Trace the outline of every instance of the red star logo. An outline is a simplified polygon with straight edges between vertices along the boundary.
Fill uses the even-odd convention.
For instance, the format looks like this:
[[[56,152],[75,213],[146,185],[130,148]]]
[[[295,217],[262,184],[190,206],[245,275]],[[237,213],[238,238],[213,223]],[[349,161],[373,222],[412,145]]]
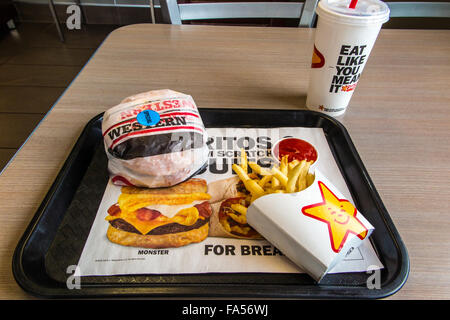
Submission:
[[[302,208],[302,213],[306,216],[316,219],[327,224],[330,238],[330,242],[332,250],[337,253],[342,249],[349,234],[352,233],[358,236],[362,240],[365,238],[368,232],[367,228],[362,224],[356,216],[358,210],[347,200],[337,198],[335,195],[323,182],[319,181],[318,183],[321,191],[323,202],[306,206]]]

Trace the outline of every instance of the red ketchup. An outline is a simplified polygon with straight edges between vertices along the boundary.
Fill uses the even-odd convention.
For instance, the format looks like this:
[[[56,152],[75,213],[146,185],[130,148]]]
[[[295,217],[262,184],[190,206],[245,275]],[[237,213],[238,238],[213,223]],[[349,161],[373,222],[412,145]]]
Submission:
[[[307,161],[311,161],[315,162],[317,159],[317,151],[312,145],[305,141],[300,139],[294,138],[287,138],[282,140],[274,146],[273,152],[276,157],[281,160],[283,156],[288,155],[288,162],[295,160],[300,161],[306,159]]]

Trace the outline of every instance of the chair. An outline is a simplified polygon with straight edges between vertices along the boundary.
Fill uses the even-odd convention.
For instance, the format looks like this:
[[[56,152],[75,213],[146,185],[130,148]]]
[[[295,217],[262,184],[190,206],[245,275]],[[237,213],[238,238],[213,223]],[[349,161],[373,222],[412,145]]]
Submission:
[[[56,27],[58,34],[60,38],[61,42],[65,42],[65,39],[64,34],[61,28],[60,22],[57,15],[55,5],[53,1],[54,0],[48,0],[48,3],[50,11]]]
[[[151,22],[154,24],[155,22],[155,8],[160,8],[159,0],[148,0],[149,4],[148,5],[142,4],[136,5],[124,3],[117,4],[115,0],[111,6],[120,7],[149,7],[150,9]],[[65,38],[57,13],[55,6],[54,0],[48,0],[48,3],[52,17],[56,27],[58,34],[60,38],[61,42],[65,42]],[[86,24],[86,17],[84,11],[84,6],[92,6],[101,5],[108,6],[108,4],[100,4],[93,2],[88,2],[84,1],[81,4],[81,0],[73,0],[75,5],[80,6],[81,20]]]
[[[312,27],[315,21],[315,10],[318,0],[306,0],[302,3],[298,2],[236,2],[204,3],[178,4],[176,0],[160,0],[161,10],[164,23],[179,25],[186,20],[226,19],[241,18],[300,18],[299,27]]]
[[[425,18],[429,17],[436,18],[450,18],[450,2],[386,2],[386,3],[390,9],[390,18],[403,17],[421,17]]]

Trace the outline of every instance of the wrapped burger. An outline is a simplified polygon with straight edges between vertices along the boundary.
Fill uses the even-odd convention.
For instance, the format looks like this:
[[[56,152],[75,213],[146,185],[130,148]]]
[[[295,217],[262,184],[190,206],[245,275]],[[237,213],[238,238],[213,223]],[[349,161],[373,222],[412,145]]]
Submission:
[[[146,92],[128,97],[118,105],[106,111],[103,117],[102,128],[106,153],[108,158],[108,168],[113,184],[120,185],[156,188],[173,186],[191,177],[205,165],[208,159],[207,134],[196,105],[191,96],[166,89]]]

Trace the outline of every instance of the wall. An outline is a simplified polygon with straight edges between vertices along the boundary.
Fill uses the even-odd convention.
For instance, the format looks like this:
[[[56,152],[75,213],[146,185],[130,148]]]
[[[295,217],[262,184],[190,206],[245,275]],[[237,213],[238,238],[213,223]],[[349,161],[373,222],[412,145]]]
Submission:
[[[87,24],[103,24],[124,25],[138,23],[151,23],[151,18],[149,0],[80,0],[83,5],[83,10]],[[48,0],[14,0],[19,16],[19,21],[30,22],[53,22],[48,5]],[[450,29],[450,18],[391,18],[387,23],[383,25],[383,28],[427,29]],[[206,22],[208,24],[231,24],[248,25],[275,26],[285,26],[294,27],[298,25],[298,21],[276,21],[281,19],[241,19],[239,20],[226,20]],[[58,16],[61,22],[65,22],[68,16],[65,11],[68,5],[75,3],[75,0],[54,0],[56,7]],[[162,23],[159,6],[159,0],[154,0],[155,8],[156,23]],[[190,2],[208,2],[208,0],[179,0],[179,2],[189,3]],[[433,2],[449,2],[442,0],[433,0]],[[196,24],[205,24],[205,22],[192,22]],[[388,0],[392,2],[404,0]],[[225,1],[227,0],[218,0],[215,2]],[[246,0],[249,1],[257,1],[255,0]],[[274,0],[265,0],[268,1],[276,1]]]
[[[83,11],[87,24],[106,24],[123,25],[137,23],[151,23],[151,18],[149,0],[81,0]],[[19,20],[25,22],[53,22],[48,4],[48,0],[15,0],[14,3],[19,14]],[[54,0],[57,14],[62,24],[68,17],[66,11],[67,6],[77,2],[68,0]],[[159,0],[154,0],[156,19],[158,23],[161,19],[159,9]]]

